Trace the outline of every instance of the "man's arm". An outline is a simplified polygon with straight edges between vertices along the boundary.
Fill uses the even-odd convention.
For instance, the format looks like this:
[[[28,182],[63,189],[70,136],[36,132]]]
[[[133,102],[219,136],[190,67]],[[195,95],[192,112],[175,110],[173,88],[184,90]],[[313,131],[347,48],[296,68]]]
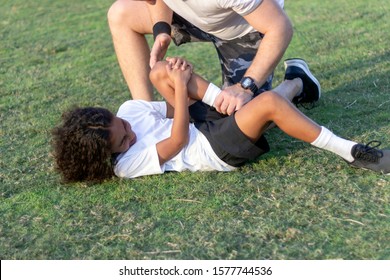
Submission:
[[[253,12],[244,17],[254,28],[264,35],[264,36],[257,53],[251,65],[248,69],[245,75],[253,78],[258,86],[264,85],[269,75],[273,72],[286,50],[292,38],[293,30],[291,22],[283,10],[275,0],[264,0]]]
[[[258,87],[264,84],[279,62],[291,40],[293,32],[292,25],[289,19],[277,2],[273,0],[263,0],[263,2],[252,12],[244,17],[255,29],[264,35],[256,55],[254,59],[244,76],[248,76],[253,79]],[[244,90],[239,83],[225,88],[216,100],[215,105],[217,111],[230,115],[252,99],[252,94],[250,90]]]

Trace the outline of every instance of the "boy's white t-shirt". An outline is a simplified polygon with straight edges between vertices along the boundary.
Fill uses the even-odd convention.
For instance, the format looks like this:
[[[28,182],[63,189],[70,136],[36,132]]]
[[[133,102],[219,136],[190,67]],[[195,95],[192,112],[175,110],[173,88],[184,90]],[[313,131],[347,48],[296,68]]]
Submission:
[[[137,137],[136,143],[127,151],[118,156],[114,169],[115,174],[119,177],[133,178],[146,175],[161,174],[167,171],[182,171],[186,170],[195,171],[209,171],[213,170],[222,171],[230,171],[236,169],[222,161],[215,153],[212,148],[207,139],[193,124],[189,124],[189,143],[173,158],[160,166],[156,146],[157,143],[167,138],[171,135],[171,131],[173,119],[166,118],[167,107],[165,102],[150,102],[139,100],[130,100],[121,105],[117,113],[117,116],[129,122]]]
[[[256,31],[243,17],[256,9],[261,4],[263,0],[181,0],[164,0],[165,3],[176,13],[200,29],[221,39],[226,40],[231,40]],[[278,4],[283,8],[284,4],[284,0],[277,0]]]

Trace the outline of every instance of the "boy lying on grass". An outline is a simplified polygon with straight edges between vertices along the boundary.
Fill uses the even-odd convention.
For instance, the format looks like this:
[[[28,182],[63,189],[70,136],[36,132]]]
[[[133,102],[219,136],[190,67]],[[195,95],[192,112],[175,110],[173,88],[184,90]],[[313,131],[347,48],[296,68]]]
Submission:
[[[273,123],[290,136],[337,154],[352,166],[390,174],[390,150],[378,150],[379,143],[375,140],[366,145],[340,138],[324,127],[320,126],[299,111],[293,103],[310,102],[318,101],[320,94],[320,86],[304,61],[299,59],[292,59],[285,62],[286,69],[285,80],[275,89],[261,93],[231,115],[225,115],[218,112],[212,107],[220,89],[192,72],[192,66],[185,60],[178,58],[168,58],[167,61],[158,62],[150,74],[151,81],[167,102],[148,102],[140,100],[130,100],[121,105],[116,116],[105,108],[77,108],[63,114],[61,125],[53,129],[53,142],[56,167],[66,182],[86,181],[97,182],[114,176],[131,178],[173,171],[189,170],[194,171],[231,171],[269,151],[269,146],[263,134]],[[376,143],[375,147],[369,147],[370,143]]]

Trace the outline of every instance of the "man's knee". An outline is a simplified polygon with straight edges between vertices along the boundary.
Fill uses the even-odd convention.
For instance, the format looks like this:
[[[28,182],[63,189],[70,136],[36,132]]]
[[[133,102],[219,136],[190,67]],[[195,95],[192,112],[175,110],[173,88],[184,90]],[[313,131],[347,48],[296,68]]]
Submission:
[[[121,0],[116,0],[111,6],[108,11],[107,16],[108,20],[110,24],[120,23],[129,16],[129,10],[130,3],[128,3],[133,1]]]

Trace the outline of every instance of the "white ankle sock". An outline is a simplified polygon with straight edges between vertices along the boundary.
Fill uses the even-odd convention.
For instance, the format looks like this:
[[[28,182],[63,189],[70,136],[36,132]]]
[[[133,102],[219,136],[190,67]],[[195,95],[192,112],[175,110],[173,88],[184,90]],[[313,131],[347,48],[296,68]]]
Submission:
[[[320,135],[311,144],[316,147],[330,151],[340,156],[346,160],[346,161],[350,162],[355,161],[351,154],[352,147],[358,143],[351,141],[338,137],[326,128],[322,126]]]

